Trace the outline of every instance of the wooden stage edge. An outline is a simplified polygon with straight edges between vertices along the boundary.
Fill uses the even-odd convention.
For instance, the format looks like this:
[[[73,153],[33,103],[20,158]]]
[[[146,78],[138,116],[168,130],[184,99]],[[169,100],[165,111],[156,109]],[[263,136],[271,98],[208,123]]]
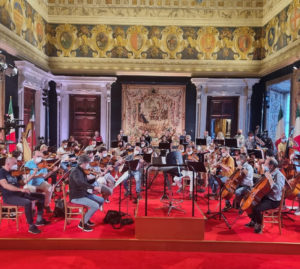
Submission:
[[[0,238],[0,249],[3,250],[125,250],[162,251],[200,252],[212,252],[235,253],[252,253],[275,254],[287,254],[296,255],[300,253],[300,243],[280,242],[249,242],[227,241],[211,241],[173,240],[152,240],[130,239],[99,239],[95,238],[89,239],[59,238],[40,238],[36,239],[20,238]]]

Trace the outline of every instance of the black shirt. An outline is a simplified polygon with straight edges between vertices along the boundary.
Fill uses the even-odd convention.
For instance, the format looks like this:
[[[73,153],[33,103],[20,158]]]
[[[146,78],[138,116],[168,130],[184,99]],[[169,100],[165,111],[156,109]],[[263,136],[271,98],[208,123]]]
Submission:
[[[8,183],[17,187],[19,187],[18,181],[16,177],[11,176],[10,172],[6,170],[3,168],[1,168],[0,171],[0,180],[5,179],[6,179]],[[4,188],[0,185],[0,189],[2,193],[4,199],[9,196],[18,194],[21,192],[17,191],[11,191]]]
[[[89,189],[94,189],[94,187],[88,183],[87,177],[84,172],[80,166],[77,167],[72,169],[69,179],[69,189],[70,193],[69,194],[70,200],[78,198],[82,198],[86,196],[88,194],[87,191]]]

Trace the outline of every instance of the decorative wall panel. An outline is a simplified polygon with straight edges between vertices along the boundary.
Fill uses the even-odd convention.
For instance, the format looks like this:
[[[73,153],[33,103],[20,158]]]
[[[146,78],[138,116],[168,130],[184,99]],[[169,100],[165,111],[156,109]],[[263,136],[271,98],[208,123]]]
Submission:
[[[124,132],[129,135],[131,141],[136,141],[140,136],[142,131],[148,130],[153,137],[159,137],[168,129],[172,130],[175,129],[177,133],[182,133],[185,127],[185,95],[186,87],[182,85],[142,85],[122,84],[122,121]]]

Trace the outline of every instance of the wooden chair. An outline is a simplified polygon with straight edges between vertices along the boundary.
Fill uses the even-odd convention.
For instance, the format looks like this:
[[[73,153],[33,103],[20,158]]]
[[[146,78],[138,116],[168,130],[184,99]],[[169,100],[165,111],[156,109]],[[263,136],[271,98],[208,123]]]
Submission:
[[[81,223],[84,223],[84,219],[85,211],[86,207],[82,205],[72,203],[67,201],[67,197],[66,184],[64,183],[62,184],[63,198],[65,210],[65,213],[64,230],[65,231],[68,221],[73,220],[81,220]],[[79,217],[80,214],[80,219]]]
[[[0,197],[0,225],[2,221],[2,219],[13,220],[17,221],[16,222],[16,226],[18,232],[19,230],[19,218],[22,213],[23,215],[23,211],[20,211],[20,207],[15,205],[10,205],[3,202],[2,197]],[[3,213],[3,208],[6,211],[4,212]]]
[[[278,224],[279,228],[279,232],[281,236],[282,222],[282,217],[281,212],[282,214],[282,209],[285,198],[285,188],[283,188],[282,192],[282,196],[279,207],[274,209],[270,209],[265,211],[263,211],[263,217],[262,226],[264,230],[264,225],[265,223],[269,223]]]

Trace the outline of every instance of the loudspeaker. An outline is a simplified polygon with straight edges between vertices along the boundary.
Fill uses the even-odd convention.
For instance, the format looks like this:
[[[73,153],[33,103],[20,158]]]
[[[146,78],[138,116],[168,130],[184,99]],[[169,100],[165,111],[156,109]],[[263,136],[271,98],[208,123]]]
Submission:
[[[56,84],[54,81],[50,81],[49,84],[49,88],[50,88],[48,97],[49,99],[49,146],[53,146],[56,147],[57,145],[57,101]]]

